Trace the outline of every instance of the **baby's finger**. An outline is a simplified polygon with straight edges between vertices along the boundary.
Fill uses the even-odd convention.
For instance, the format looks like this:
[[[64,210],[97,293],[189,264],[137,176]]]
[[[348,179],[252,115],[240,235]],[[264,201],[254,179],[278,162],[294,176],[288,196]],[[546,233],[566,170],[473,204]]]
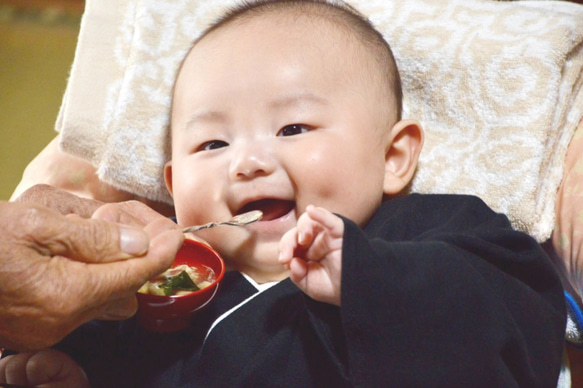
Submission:
[[[303,260],[295,258],[290,261],[289,267],[290,275],[290,279],[297,285],[305,292],[304,285],[305,285],[303,281],[306,276],[308,271],[308,267],[307,263]]]
[[[337,216],[331,212],[323,208],[310,205],[306,208],[306,212],[310,217],[314,221],[320,223],[320,225],[326,229],[335,237],[342,237],[344,230],[344,224],[341,218]]]
[[[282,237],[279,244],[279,257],[278,259],[281,264],[288,266],[290,261],[293,257],[294,251],[297,246],[297,228],[293,228],[286,232]]]
[[[298,244],[302,247],[306,248],[310,246],[313,242],[320,228],[318,222],[314,221],[306,211],[298,220],[297,224],[298,236]],[[309,205],[308,208],[312,206],[313,205]]]

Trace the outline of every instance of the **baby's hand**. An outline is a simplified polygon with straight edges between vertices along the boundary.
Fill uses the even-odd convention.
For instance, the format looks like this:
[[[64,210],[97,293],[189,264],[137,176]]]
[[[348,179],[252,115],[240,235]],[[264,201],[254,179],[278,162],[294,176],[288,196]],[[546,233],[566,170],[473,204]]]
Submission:
[[[286,233],[281,239],[279,261],[289,269],[291,279],[302,291],[315,300],[340,306],[341,274],[341,266],[344,223],[340,218],[327,210],[309,205],[298,220],[297,226]]]
[[[90,387],[85,373],[77,363],[67,355],[56,350],[48,349],[35,352],[23,353],[10,356],[0,360],[0,382],[11,384],[26,386],[39,386],[43,388],[55,388],[59,387],[66,388],[81,388]]]

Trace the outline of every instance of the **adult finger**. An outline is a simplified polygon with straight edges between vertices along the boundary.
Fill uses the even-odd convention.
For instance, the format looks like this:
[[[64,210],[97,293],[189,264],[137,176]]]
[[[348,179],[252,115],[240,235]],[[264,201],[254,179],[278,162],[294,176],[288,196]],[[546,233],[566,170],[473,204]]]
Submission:
[[[83,198],[52,186],[44,184],[39,184],[31,187],[14,200],[14,202],[34,204],[41,205],[55,210],[64,215],[69,214],[75,214],[88,219],[96,209],[104,203],[91,199]]]
[[[132,226],[141,227],[145,226],[148,223],[143,221],[139,218],[125,209],[118,203],[113,203],[109,204],[106,204],[100,207],[92,214],[91,219],[98,219],[110,222],[115,223],[123,224]]]
[[[62,388],[79,388],[90,387],[86,375],[77,363],[69,355],[50,349],[46,349],[35,353],[31,356],[26,365],[28,384],[32,386],[40,386],[44,388],[51,388],[55,387]]]
[[[26,365],[28,361],[33,355],[33,353],[20,353],[6,358],[0,361],[0,376],[3,376],[4,383],[26,386],[29,384],[26,372]]]
[[[159,220],[148,225],[145,230],[150,233],[151,242],[149,250],[145,256],[138,259],[132,260],[132,265],[142,268],[143,274],[136,271],[130,275],[130,281],[137,289],[146,281],[159,274],[171,266],[177,253],[184,241],[184,236],[181,231],[174,227],[170,227],[164,220]]]
[[[148,250],[150,240],[148,234],[141,229],[125,225],[115,224],[99,220],[91,220],[60,217],[48,217],[32,220],[23,226],[29,230],[28,239],[31,245],[36,246],[39,251],[48,256],[62,256],[67,258],[85,262],[106,262],[144,255]]]
[[[147,281],[170,267],[178,250],[183,242],[184,238],[181,232],[177,230],[167,230],[152,239],[151,245],[147,255],[143,257],[108,264],[108,269],[103,266],[94,266],[92,275],[97,283],[98,288],[107,289],[108,297],[99,313],[98,317],[102,319],[121,319],[130,317],[135,313],[137,306],[135,294],[140,287]],[[99,299],[100,295],[94,295],[94,299]]]
[[[103,320],[122,320],[127,319],[134,315],[137,312],[138,306],[137,298],[133,292],[126,297],[111,301],[105,304],[103,311],[96,316],[96,319]]]
[[[97,209],[94,213],[92,217],[93,218],[106,220],[112,222],[138,226],[143,226],[156,220],[164,218],[171,222],[168,218],[162,215],[141,202],[132,200],[118,203],[106,204]]]
[[[150,248],[146,256],[116,263],[112,263],[107,266],[94,266],[89,270],[92,271],[91,281],[97,282],[93,287],[97,292],[91,296],[92,303],[100,308],[96,310],[97,318],[102,319],[123,319],[131,317],[137,310],[136,292],[144,283],[170,267],[176,255],[184,240],[184,236],[177,228],[175,224],[165,219],[160,219],[147,225],[144,230],[151,238]],[[100,305],[99,300],[105,296],[104,300]]]

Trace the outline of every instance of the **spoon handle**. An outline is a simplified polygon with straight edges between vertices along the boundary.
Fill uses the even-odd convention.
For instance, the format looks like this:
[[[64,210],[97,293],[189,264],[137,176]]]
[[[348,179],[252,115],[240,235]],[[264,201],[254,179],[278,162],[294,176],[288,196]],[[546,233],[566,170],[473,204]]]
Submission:
[[[188,227],[182,230],[183,233],[188,233],[217,226],[223,225],[240,226],[244,226],[257,221],[261,219],[264,213],[258,210],[254,210],[249,212],[238,215],[234,217],[227,221],[217,222],[211,222],[206,224]]]
[[[210,228],[220,225],[222,223],[211,222],[203,225],[201,225],[188,227],[182,230],[183,233],[188,233],[198,231],[198,230]]]

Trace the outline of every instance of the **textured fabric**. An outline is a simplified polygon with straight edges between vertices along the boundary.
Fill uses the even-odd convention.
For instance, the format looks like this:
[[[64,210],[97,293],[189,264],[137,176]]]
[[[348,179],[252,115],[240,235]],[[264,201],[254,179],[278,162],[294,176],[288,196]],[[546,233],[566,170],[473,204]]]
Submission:
[[[550,236],[554,223],[555,194],[562,176],[565,151],[576,125],[583,115],[582,71],[583,67],[583,7],[574,3],[529,1],[501,2],[489,0],[376,0],[351,0],[351,4],[369,17],[392,45],[402,74],[407,116],[420,119],[427,132],[427,139],[413,187],[413,191],[425,193],[470,193],[478,195],[496,210],[508,214],[514,226],[543,241]],[[171,201],[162,180],[162,169],[169,152],[167,133],[172,86],[179,65],[193,41],[203,29],[236,0],[87,0],[75,60],[57,124],[65,151],[92,161],[104,182],[154,200]]]
[[[129,321],[114,330],[111,323],[92,323],[76,331],[60,346],[84,365],[94,387],[342,387],[347,386],[370,387],[402,386],[407,387],[551,387],[556,385],[561,364],[566,312],[560,281],[549,260],[534,239],[511,229],[506,217],[494,213],[475,197],[410,195],[384,204],[364,231],[346,219],[343,248],[341,308],[317,302],[305,296],[288,278],[256,296],[216,325],[202,343],[211,321],[257,290],[232,274],[227,276],[213,303],[199,313],[187,331],[170,335],[150,334]]]
[[[566,148],[583,113],[583,7],[572,3],[523,1],[502,3],[487,1],[428,1],[386,1],[382,11],[380,2],[359,2],[393,47],[403,78],[406,108],[410,117],[420,119],[426,130],[427,140],[421,155],[419,170],[413,185],[414,192],[469,193],[480,196],[493,208],[508,215],[516,228],[527,232],[541,242],[549,238],[554,225],[556,191],[560,183]]]

